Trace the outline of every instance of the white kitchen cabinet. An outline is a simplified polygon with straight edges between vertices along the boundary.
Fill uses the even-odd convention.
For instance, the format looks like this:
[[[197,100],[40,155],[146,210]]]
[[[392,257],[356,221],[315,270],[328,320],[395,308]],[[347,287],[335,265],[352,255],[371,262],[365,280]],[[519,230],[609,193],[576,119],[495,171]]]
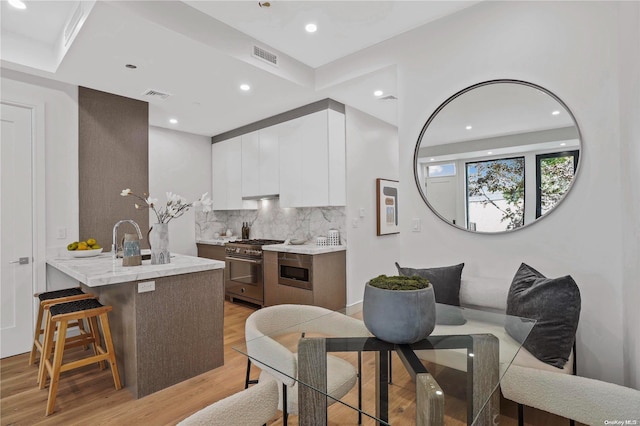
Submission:
[[[257,197],[273,195],[279,193],[279,129],[280,125],[275,125],[263,129],[242,135],[242,193],[243,197]]]
[[[260,181],[259,177],[260,153],[260,140],[258,130],[241,136],[241,148],[242,192],[242,197],[251,197],[260,195],[260,189],[259,185]]]
[[[346,198],[345,157],[345,132],[344,115],[332,110],[322,110],[281,124],[280,135],[280,207],[296,207],[333,206],[345,205]]]
[[[214,210],[226,210],[257,209],[257,201],[242,200],[242,151],[241,136],[212,144],[212,198]]]

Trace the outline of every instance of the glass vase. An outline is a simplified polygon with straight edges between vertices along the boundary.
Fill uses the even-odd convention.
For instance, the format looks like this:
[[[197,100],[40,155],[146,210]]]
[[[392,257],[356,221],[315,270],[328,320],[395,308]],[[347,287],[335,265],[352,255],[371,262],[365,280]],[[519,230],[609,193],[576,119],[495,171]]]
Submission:
[[[149,242],[151,250],[151,265],[164,264],[170,264],[170,254],[168,249],[169,243],[169,232],[167,223],[156,223],[151,228],[149,232]]]

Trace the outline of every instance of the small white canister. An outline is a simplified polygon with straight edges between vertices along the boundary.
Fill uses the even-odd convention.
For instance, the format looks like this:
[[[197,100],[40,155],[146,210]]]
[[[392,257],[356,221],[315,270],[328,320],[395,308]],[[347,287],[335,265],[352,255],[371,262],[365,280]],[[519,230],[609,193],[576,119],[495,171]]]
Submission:
[[[328,237],[320,236],[316,238],[316,245],[319,246],[327,246],[327,238]]]
[[[332,229],[328,231],[327,241],[330,246],[340,245],[340,235],[339,230],[333,229]]]

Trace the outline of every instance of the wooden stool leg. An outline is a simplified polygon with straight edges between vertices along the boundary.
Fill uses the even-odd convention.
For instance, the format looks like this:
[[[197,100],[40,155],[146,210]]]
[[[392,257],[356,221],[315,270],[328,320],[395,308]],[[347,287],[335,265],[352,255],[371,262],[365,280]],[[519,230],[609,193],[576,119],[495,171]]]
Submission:
[[[100,355],[99,348],[101,348],[102,344],[100,335],[100,331],[98,325],[96,317],[90,317],[92,318],[87,318],[94,341],[93,342],[94,353],[96,356]],[[98,363],[100,370],[104,370],[106,367],[105,361],[101,361]]]
[[[55,346],[55,352],[53,360],[53,364],[51,367],[51,379],[49,387],[49,392],[46,410],[46,416],[47,416],[54,412],[54,408],[60,373],[64,351],[67,328],[67,320],[61,320],[58,329],[58,341]],[[50,365],[48,359],[44,362],[46,369]]]
[[[50,360],[54,342],[54,336],[56,328],[55,323],[52,323],[49,310],[47,308],[44,313],[45,321],[45,331],[42,346],[42,350],[39,367],[38,379],[39,389],[44,389],[46,382],[47,375],[46,377],[45,363]]]
[[[35,361],[35,357],[37,349],[35,341],[39,339],[41,334],[43,334],[42,324],[43,316],[43,309],[42,304],[39,304],[37,320],[36,321],[34,336],[34,340],[31,351],[29,359],[29,365],[33,365]]]
[[[85,337],[87,333],[86,332],[83,319],[78,319],[77,321],[77,325],[79,329],[80,333],[80,335],[85,335]],[[84,351],[88,349],[88,345],[84,343],[83,347]]]
[[[112,342],[112,338],[107,313],[100,314],[100,321],[104,334],[105,346],[108,352],[109,356],[109,360],[116,390],[121,389],[121,385],[116,359],[115,354],[115,350]]]

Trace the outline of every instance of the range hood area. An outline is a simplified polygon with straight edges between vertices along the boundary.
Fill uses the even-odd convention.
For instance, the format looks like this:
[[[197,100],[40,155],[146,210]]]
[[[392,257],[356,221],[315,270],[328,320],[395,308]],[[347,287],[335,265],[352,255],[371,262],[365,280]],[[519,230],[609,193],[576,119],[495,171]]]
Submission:
[[[244,196],[243,195],[242,200],[248,201],[253,200],[266,200],[279,199],[280,194],[271,194],[269,195],[264,195],[248,196]]]

